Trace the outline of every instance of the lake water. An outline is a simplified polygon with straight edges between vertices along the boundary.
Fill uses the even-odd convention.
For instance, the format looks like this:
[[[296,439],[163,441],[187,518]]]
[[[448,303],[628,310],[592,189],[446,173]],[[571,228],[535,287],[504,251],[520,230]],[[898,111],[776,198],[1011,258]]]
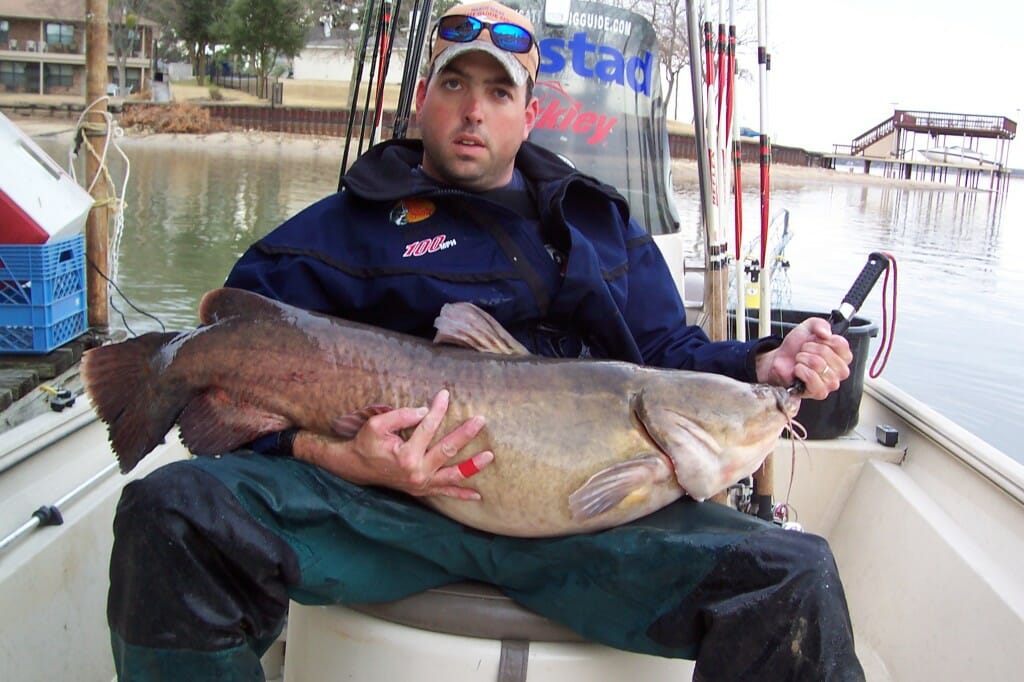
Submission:
[[[1024,394],[1024,364],[1016,358],[1024,329],[1024,181],[1016,180],[1001,194],[844,181],[828,182],[778,170],[771,206],[789,210],[792,238],[785,252],[791,265],[786,275],[789,307],[827,312],[839,303],[873,250],[891,252],[897,258],[899,277],[895,347],[883,377],[1024,463],[1024,450],[1018,444]],[[249,138],[238,133],[230,143],[218,137],[199,145],[161,137],[125,141],[131,164],[118,284],[133,304],[174,330],[195,325],[197,302],[204,292],[220,285],[234,261],[255,240],[310,203],[336,189],[340,156],[338,145],[294,145],[268,138]],[[696,188],[685,182],[676,188],[675,198],[696,259],[698,221]],[[123,319],[111,309],[111,325],[141,332],[160,328],[158,324],[117,298],[114,304],[125,311]],[[882,281],[859,314],[882,325]],[[757,183],[747,182],[744,201],[747,225],[755,225],[758,213]],[[66,157],[67,143],[44,137],[38,141],[59,161]],[[870,361],[882,334],[871,341]],[[112,162],[115,178],[122,171]]]

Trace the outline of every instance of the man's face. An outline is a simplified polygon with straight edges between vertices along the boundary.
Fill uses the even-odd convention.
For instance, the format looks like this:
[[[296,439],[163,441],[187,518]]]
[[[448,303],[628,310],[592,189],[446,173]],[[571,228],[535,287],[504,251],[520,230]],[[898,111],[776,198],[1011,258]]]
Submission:
[[[429,83],[422,79],[417,86],[417,115],[424,146],[423,170],[432,178],[472,191],[483,191],[503,186],[511,179],[515,155],[533,127],[538,110],[536,97],[525,103],[526,86],[515,86],[504,69],[493,57],[481,52],[469,52],[456,58],[442,71],[433,75]]]

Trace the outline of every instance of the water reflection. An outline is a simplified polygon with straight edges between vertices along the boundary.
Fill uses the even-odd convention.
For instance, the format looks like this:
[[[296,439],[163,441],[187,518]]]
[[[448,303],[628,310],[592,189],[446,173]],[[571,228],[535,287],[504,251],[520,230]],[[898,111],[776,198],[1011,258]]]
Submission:
[[[336,189],[339,156],[333,146],[290,148],[285,141],[264,140],[261,144],[247,142],[243,135],[230,140],[219,137],[206,144],[163,137],[127,139],[123,144],[130,160],[125,227],[120,249],[118,284],[131,304],[157,317],[170,329],[195,326],[198,299],[208,290],[220,286],[232,265],[250,244],[312,202]],[[131,309],[130,305],[114,296],[111,326],[126,326],[136,333],[160,328],[157,322]],[[60,140],[39,141],[56,158],[65,158]],[[114,178],[122,178],[125,170],[117,159],[109,164]],[[124,311],[123,323],[116,311]]]

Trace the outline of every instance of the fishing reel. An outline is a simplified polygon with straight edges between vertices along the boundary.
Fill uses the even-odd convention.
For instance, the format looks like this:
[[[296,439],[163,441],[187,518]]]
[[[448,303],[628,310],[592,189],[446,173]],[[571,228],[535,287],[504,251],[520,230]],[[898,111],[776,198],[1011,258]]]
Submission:
[[[757,516],[759,511],[755,502],[755,490],[753,476],[748,476],[727,488],[724,504],[742,513]],[[796,521],[790,519],[790,515],[793,510],[787,503],[779,503],[772,506],[771,521],[785,530],[804,532],[802,525]]]
[[[744,513],[751,513],[754,489],[752,476],[748,476],[727,487],[725,505]]]

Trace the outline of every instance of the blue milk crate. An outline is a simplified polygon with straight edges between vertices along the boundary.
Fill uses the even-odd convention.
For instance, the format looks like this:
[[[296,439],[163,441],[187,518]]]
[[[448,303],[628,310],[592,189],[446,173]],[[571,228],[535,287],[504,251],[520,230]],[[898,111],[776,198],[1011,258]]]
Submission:
[[[84,236],[79,234],[72,237],[40,245],[0,245],[0,353],[46,353],[85,332],[87,328],[85,281],[85,257]]]

